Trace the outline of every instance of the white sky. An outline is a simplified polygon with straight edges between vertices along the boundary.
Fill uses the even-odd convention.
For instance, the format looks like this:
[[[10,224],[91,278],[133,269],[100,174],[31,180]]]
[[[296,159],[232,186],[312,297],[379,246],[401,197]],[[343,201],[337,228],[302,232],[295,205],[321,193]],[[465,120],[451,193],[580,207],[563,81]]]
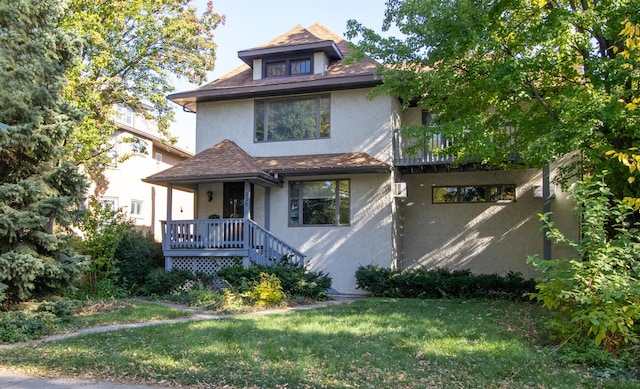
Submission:
[[[299,24],[306,27],[318,22],[340,35],[345,35],[347,20],[354,19],[366,26],[380,32],[386,7],[385,0],[321,0],[317,1],[297,0],[213,0],[214,11],[226,16],[226,23],[214,31],[214,39],[217,45],[217,57],[214,71],[209,74],[208,83],[243,64],[237,56],[238,51],[256,47],[289,30]],[[176,121],[171,128],[172,133],[179,137],[178,146],[194,152],[195,148],[195,114],[184,113],[181,108],[176,106]],[[177,93],[198,87],[179,80],[174,83]],[[193,4],[204,10],[207,0],[195,0]]]

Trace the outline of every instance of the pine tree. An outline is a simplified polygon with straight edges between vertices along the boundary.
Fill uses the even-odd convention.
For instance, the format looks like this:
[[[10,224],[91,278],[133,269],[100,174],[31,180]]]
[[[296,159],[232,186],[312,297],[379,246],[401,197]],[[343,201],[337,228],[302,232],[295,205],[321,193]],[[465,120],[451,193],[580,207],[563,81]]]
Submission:
[[[81,115],[62,98],[66,82],[65,72],[79,59],[79,46],[73,36],[59,27],[65,12],[65,2],[58,0],[0,0],[0,302],[14,302],[28,298],[34,293],[46,292],[67,285],[80,272],[85,258],[75,253],[68,245],[72,234],[69,227],[82,216],[82,205],[86,184],[74,165],[61,162],[65,142]]]

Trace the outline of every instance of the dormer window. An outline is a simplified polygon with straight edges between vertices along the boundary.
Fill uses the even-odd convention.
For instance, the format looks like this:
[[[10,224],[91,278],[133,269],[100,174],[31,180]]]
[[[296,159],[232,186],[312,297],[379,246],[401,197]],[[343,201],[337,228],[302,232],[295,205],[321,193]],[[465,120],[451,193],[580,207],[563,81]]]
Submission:
[[[291,76],[295,75],[310,74],[312,73],[311,58],[299,58],[297,59],[291,59],[275,61],[265,62],[264,72],[265,78]]]

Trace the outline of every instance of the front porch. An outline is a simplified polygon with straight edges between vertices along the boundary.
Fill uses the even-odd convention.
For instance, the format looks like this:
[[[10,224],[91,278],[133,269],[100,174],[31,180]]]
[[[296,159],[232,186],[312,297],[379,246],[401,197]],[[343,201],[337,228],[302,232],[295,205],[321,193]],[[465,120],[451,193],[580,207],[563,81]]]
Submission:
[[[226,219],[183,220],[162,221],[162,231],[163,235],[162,244],[167,270],[173,269],[173,262],[178,258],[196,260],[200,258],[241,259],[245,265],[253,264],[272,265],[283,257],[288,257],[291,263],[305,265],[305,255],[275,236],[252,220],[247,218],[228,218]]]

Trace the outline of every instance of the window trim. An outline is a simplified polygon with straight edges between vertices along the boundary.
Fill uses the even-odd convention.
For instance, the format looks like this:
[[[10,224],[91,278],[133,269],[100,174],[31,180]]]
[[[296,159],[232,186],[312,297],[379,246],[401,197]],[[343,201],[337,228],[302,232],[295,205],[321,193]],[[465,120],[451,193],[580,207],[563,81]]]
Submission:
[[[347,227],[351,225],[352,216],[351,213],[352,208],[351,199],[351,179],[341,178],[329,179],[324,180],[320,179],[312,180],[301,180],[289,181],[289,188],[287,206],[287,219],[289,227]],[[338,189],[335,194],[335,212],[334,217],[336,222],[332,224],[304,224],[303,209],[304,192],[302,189],[305,183],[312,183],[314,182],[332,182]],[[345,224],[340,222],[340,214],[343,199],[340,195],[339,186],[344,180],[348,186],[349,196],[347,200],[348,212],[348,220]],[[301,185],[298,196],[295,200],[298,202],[297,217],[299,221],[297,224],[292,223],[291,217],[292,205],[292,187],[297,184]]]
[[[320,94],[313,94],[297,95],[282,97],[254,99],[254,116],[253,135],[254,143],[283,142],[291,141],[331,139],[331,95],[326,93]],[[295,101],[307,100],[312,98],[315,102],[315,112],[316,128],[314,137],[306,138],[278,139],[268,139],[269,133],[268,129],[269,119],[269,108],[270,103],[286,101],[288,100]],[[322,136],[322,99],[327,99],[328,103],[328,126],[329,128],[327,136]],[[257,125],[261,119],[263,128],[262,139],[258,139],[257,134]],[[263,111],[262,115],[258,115],[259,107],[262,104],[261,110]]]
[[[431,198],[432,204],[500,204],[516,202],[517,198],[517,184],[483,184],[481,185],[433,185],[431,191]],[[463,188],[479,188],[479,187],[483,188],[485,192],[484,201],[462,201]],[[436,201],[435,196],[435,190],[440,188],[456,188],[456,201]],[[489,201],[490,188],[499,188],[504,193],[507,187],[513,188],[513,199],[502,199],[494,201]]]

